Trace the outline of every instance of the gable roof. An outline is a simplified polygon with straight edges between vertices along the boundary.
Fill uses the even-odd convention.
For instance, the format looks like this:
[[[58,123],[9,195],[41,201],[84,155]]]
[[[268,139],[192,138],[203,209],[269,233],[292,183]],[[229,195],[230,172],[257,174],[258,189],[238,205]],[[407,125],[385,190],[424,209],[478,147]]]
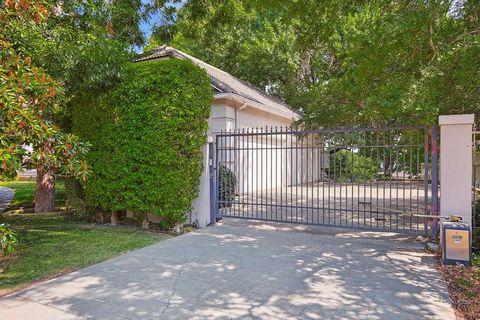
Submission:
[[[244,98],[266,106],[281,110],[287,109],[289,113],[293,112],[297,113],[279,99],[257,88],[249,83],[238,78],[205,62],[172,47],[165,45],[153,50],[152,54],[135,60],[136,62],[155,59],[170,58],[188,59],[198,66],[205,70],[210,79],[216,94],[234,94]]]

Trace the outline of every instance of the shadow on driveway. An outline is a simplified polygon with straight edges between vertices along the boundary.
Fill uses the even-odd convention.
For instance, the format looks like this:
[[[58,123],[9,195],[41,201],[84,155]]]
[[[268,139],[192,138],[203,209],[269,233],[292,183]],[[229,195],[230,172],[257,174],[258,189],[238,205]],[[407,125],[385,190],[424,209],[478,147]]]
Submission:
[[[226,220],[226,222],[159,243],[49,281],[0,299],[1,319],[8,319],[204,319],[455,319],[454,313],[450,305],[446,285],[437,270],[432,256],[423,252],[422,247],[407,237],[393,233],[369,232],[244,221]]]

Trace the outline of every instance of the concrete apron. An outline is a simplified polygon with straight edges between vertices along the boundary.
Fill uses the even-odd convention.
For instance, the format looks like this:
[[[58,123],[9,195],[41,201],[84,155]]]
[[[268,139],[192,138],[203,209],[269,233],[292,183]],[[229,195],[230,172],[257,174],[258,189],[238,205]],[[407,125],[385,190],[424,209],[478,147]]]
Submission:
[[[179,236],[43,283],[0,299],[1,319],[242,319],[455,319],[445,283],[436,269],[433,257],[422,250],[422,245],[412,242],[412,238],[394,233],[367,232],[272,223],[228,220],[224,223]]]

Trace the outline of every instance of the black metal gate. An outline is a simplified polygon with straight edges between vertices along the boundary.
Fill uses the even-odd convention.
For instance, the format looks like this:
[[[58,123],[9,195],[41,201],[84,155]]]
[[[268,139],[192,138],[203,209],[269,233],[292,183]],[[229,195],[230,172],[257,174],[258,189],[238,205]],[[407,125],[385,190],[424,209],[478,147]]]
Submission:
[[[417,126],[403,127],[347,129],[327,129],[307,131],[284,128],[265,128],[243,129],[233,132],[222,132],[216,136],[216,184],[215,215],[220,216],[295,223],[386,230],[427,230],[429,222],[428,215],[438,212],[438,175],[437,132],[436,128]]]

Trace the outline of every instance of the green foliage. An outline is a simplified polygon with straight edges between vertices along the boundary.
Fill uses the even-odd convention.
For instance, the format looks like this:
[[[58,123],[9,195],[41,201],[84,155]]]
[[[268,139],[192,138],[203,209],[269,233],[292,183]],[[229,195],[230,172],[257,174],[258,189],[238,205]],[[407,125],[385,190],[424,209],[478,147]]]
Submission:
[[[302,122],[308,127],[318,127],[324,125],[351,125],[384,126],[396,123],[435,123],[439,114],[475,113],[480,120],[479,74],[480,70],[480,8],[477,0],[455,1],[371,1],[331,0],[321,2],[306,0],[293,1],[251,0],[189,0],[178,12],[174,28],[175,34],[171,44],[262,88],[267,84],[275,94],[303,113]]]
[[[480,199],[478,200],[476,200],[474,204],[474,211],[476,226],[480,227]]]
[[[330,155],[329,169],[328,173],[330,178],[340,182],[363,182],[370,181],[376,178],[379,168],[375,160],[351,151],[345,150],[341,150]]]
[[[480,267],[480,255],[474,252],[472,255],[472,265],[475,266]],[[477,271],[476,277],[480,282],[480,271]],[[480,237],[479,238],[480,240]]]
[[[235,198],[235,190],[237,182],[237,179],[233,171],[228,168],[224,165],[220,164],[218,168],[218,198],[218,204],[219,208],[231,207]]]
[[[73,177],[65,178],[65,193],[67,200],[67,205],[74,209],[74,214],[77,218],[81,219],[92,220],[95,210],[88,210],[85,201],[85,194],[84,185],[79,181]]]
[[[477,227],[472,229],[472,246],[475,250],[480,251],[480,227]],[[480,259],[478,259],[479,261],[479,265],[480,263]]]
[[[472,281],[471,281],[468,279],[462,278],[464,277],[459,276],[459,277],[455,279],[455,281],[457,285],[466,289],[469,288],[471,288],[473,285]]]
[[[3,255],[6,256],[11,254],[15,251],[15,247],[17,243],[17,239],[16,234],[7,224],[1,222],[0,227],[0,245],[2,252]]]
[[[480,250],[480,200],[476,200],[474,203],[473,207],[474,221],[475,225],[473,226],[472,227],[472,245],[476,250]]]
[[[245,1],[188,1],[186,5],[179,10],[175,25],[169,28],[175,31],[172,42],[172,46],[191,54],[262,88],[286,82],[293,75],[300,57],[295,47],[296,35],[299,26],[296,20],[282,21],[278,14],[263,12],[252,7]],[[159,43],[163,43],[161,36],[154,33],[152,37]]]
[[[152,212],[161,216],[168,225],[182,220],[191,207],[192,200],[197,197],[202,166],[202,155],[201,148],[206,141],[212,94],[209,80],[205,72],[188,61],[174,59],[162,61],[152,61],[130,64],[126,67],[126,75],[119,85],[107,92],[92,91],[88,94],[77,97],[73,120],[73,131],[94,145],[86,160],[91,164],[92,173],[87,182],[85,192],[87,205],[97,207],[104,211],[129,210],[139,213]]]
[[[76,175],[85,177],[87,170],[86,164],[77,158],[88,151],[88,146],[80,141],[77,137],[62,130],[54,123],[53,118],[59,107],[58,102],[61,96],[62,89],[61,85],[40,67],[34,65],[36,61],[30,56],[30,52],[22,43],[22,31],[28,30],[32,33],[36,30],[42,29],[46,24],[45,19],[48,13],[47,7],[48,1],[39,1],[33,2],[12,0],[2,4],[0,14],[0,73],[0,177],[14,178],[18,169],[38,168],[43,172],[56,172],[66,175]]]
[[[128,60],[131,52],[131,46],[142,45],[144,41],[143,36],[139,28],[142,12],[141,0],[94,1],[56,0],[47,0],[42,2],[48,16],[42,25],[19,24],[15,26],[16,37],[15,41],[16,47],[22,47],[32,58],[35,65],[41,65],[49,75],[62,84],[65,91],[64,102],[68,102],[71,96],[86,87],[107,86],[111,85],[121,76],[122,70],[121,66]],[[62,104],[62,109],[67,106]]]

